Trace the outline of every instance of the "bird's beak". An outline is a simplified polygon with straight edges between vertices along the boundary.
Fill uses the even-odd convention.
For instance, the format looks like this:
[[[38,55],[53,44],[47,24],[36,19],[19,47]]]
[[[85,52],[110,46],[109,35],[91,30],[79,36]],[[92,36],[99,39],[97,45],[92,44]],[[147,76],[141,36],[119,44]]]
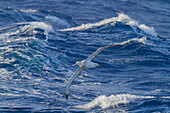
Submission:
[[[72,65],[74,66],[78,64],[76,63],[74,64]]]

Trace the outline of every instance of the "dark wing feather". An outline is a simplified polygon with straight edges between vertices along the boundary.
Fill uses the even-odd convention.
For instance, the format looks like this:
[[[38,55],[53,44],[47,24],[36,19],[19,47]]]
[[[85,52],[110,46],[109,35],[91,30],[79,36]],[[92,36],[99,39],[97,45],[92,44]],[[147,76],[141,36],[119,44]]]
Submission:
[[[68,98],[68,93],[69,95],[68,91],[69,93],[69,89],[71,85],[71,84],[75,79],[81,72],[83,69],[82,67],[79,67],[76,71],[72,76],[68,83],[67,83],[65,91],[66,97],[67,100]]]
[[[81,72],[84,68],[80,67],[79,67],[73,75],[69,81],[66,86],[65,95],[66,93],[66,99],[68,99],[69,91],[69,87],[70,89],[71,84],[75,79]],[[118,44],[112,44],[107,46],[101,47],[88,57],[86,60],[92,61],[97,55],[105,49],[112,46],[118,46],[123,44],[119,43],[116,43]]]
[[[123,44],[120,43],[116,43],[118,44],[112,44],[107,46],[101,47],[88,57],[86,60],[90,60],[91,61],[100,53],[105,49],[112,46],[118,46]]]

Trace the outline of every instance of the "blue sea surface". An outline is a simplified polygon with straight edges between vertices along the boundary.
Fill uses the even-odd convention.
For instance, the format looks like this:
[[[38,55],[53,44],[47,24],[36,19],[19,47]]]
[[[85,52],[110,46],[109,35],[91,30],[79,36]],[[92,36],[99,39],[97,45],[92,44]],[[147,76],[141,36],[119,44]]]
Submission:
[[[167,0],[81,0],[0,0],[0,112],[90,112],[102,112],[111,113],[115,112],[132,113],[170,113],[170,2]],[[65,86],[77,68],[72,66],[76,61],[80,61],[85,59],[100,47],[121,42],[122,45],[108,48],[101,52],[93,61],[100,64],[100,68],[96,68],[83,70],[81,74],[75,80],[70,87],[68,100],[65,99]]]

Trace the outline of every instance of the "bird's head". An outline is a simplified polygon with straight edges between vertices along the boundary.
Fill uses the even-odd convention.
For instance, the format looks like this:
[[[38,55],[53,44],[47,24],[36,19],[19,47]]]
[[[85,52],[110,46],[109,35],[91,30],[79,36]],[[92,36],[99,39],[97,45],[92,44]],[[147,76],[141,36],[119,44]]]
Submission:
[[[80,61],[78,61],[74,64],[73,65],[73,66],[81,64],[80,63]]]

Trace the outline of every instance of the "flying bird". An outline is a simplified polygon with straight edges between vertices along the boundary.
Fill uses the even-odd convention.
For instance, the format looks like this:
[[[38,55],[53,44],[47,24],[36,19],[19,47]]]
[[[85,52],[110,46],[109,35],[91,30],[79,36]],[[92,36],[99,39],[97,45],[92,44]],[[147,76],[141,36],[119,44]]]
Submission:
[[[80,66],[78,68],[72,76],[68,83],[67,83],[65,91],[66,97],[66,101],[68,99],[69,91],[69,87],[70,89],[71,84],[75,79],[79,74],[80,76],[80,74],[82,70],[90,68],[99,67],[99,64],[97,63],[92,62],[93,59],[101,52],[105,49],[109,47],[122,45],[122,43],[115,43],[117,44],[112,44],[107,46],[101,47],[92,54],[86,59],[81,61],[77,61],[74,65],[73,63],[73,66],[78,65]]]

